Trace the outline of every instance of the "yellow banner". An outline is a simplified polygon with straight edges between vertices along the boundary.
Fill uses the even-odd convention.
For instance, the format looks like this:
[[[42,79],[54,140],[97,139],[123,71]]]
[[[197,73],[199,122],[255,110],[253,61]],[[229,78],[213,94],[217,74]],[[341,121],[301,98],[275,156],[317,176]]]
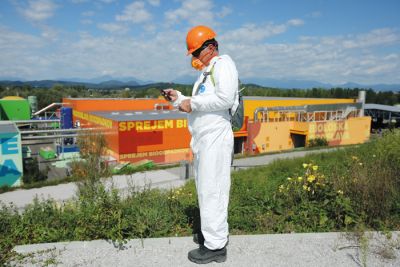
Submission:
[[[90,114],[74,110],[72,115],[78,118],[83,119],[89,122],[106,127],[107,128],[112,128],[112,120],[107,119]]]
[[[176,120],[157,120],[137,121],[119,122],[119,131],[130,131],[135,129],[137,132],[146,131],[159,130],[177,128],[187,128],[187,120],[185,119],[180,119]]]
[[[124,154],[120,154],[120,160],[127,159],[131,159],[147,157],[159,156],[163,156],[168,155],[182,153],[189,153],[189,148],[185,148],[183,149],[177,149],[167,150],[153,151],[136,153]]]

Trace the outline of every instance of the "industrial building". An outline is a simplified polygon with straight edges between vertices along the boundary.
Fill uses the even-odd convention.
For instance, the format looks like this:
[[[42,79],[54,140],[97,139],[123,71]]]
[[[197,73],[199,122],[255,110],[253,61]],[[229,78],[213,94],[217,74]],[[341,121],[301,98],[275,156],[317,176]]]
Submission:
[[[158,164],[174,163],[192,160],[190,141],[191,137],[188,129],[187,114],[174,109],[172,105],[162,98],[154,99],[64,98],[61,103],[54,103],[38,111],[36,97],[25,99],[17,97],[8,97],[0,100],[0,138],[1,142],[0,157],[0,186],[4,185],[15,186],[21,183],[24,161],[35,155],[41,158],[41,162],[63,168],[70,159],[78,155],[79,149],[76,144],[78,133],[90,129],[103,132],[107,142],[108,163],[138,162],[148,160]],[[311,139],[324,138],[330,146],[362,143],[370,139],[371,117],[364,115],[364,103],[365,95],[361,94],[359,99],[332,99],[276,97],[244,97],[244,109],[245,121],[242,128],[235,132],[235,152],[247,155],[288,150],[306,146]],[[51,146],[41,145],[45,139]]]
[[[235,153],[253,154],[287,150],[297,147],[304,147],[308,140],[316,138],[325,138],[330,145],[351,144],[362,143],[369,139],[371,118],[363,115],[362,107],[363,103],[353,99],[325,99],[270,97],[244,97],[244,103],[245,123],[241,130],[235,132]],[[163,99],[98,99],[64,98],[63,105],[73,108],[73,121],[81,127],[99,128],[107,132],[106,137],[108,144],[109,154],[118,161],[124,161],[135,162],[146,159],[159,163],[170,163],[192,159],[189,147],[190,141],[190,135],[187,126],[186,114],[173,109],[171,105]]]

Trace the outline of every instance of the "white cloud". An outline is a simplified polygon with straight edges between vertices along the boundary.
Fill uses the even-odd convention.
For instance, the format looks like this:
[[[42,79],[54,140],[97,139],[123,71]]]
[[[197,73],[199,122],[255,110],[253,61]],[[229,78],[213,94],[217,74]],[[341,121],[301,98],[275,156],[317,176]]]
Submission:
[[[260,77],[314,80],[338,84],[350,81],[362,83],[400,83],[400,78],[398,74],[400,70],[400,53],[385,53],[384,46],[400,44],[400,34],[396,31],[388,29],[377,29],[366,33],[348,36],[306,37],[301,38],[299,43],[279,44],[264,43],[260,42],[263,33],[247,31],[254,42],[233,42],[224,39],[220,47],[233,56],[237,61],[237,66],[242,77]]]
[[[149,21],[152,17],[152,15],[147,11],[145,7],[145,3],[141,1],[137,1],[127,5],[121,15],[117,15],[116,18],[117,21],[123,21],[135,23],[141,23]]]
[[[148,0],[148,3],[153,6],[159,6],[160,4],[160,0]]]
[[[90,19],[83,19],[79,22],[81,22],[81,24],[85,25],[89,25],[93,24],[93,21]]]
[[[223,6],[220,12],[217,13],[217,15],[219,18],[223,18],[232,13],[233,10],[229,7],[225,6]]]
[[[343,40],[343,46],[346,48],[358,48],[383,45],[388,45],[400,42],[399,34],[387,28],[383,28],[381,29],[377,29],[365,34],[354,35],[350,35]]]
[[[303,21],[298,19],[290,20],[284,24],[278,24],[268,23],[263,25],[249,24],[244,25],[240,28],[233,30],[224,33],[221,39],[226,42],[249,43],[259,42],[265,39],[275,35],[281,34],[287,31],[290,26],[298,26],[303,25]]]
[[[44,21],[53,16],[55,11],[57,7],[57,5],[50,0],[30,0],[27,7],[21,7],[19,8],[19,12],[27,19],[33,22],[40,22]]]
[[[282,24],[267,23],[262,25],[248,24],[234,30],[219,32],[220,50],[223,54],[227,53],[235,60],[241,79],[256,78],[278,78],[308,80],[314,80],[338,84],[350,81],[362,83],[400,83],[400,52],[394,50],[400,42],[400,33],[393,29],[377,29],[358,34],[342,36],[304,36],[295,41],[288,43],[275,43],[268,42],[269,37],[284,33],[303,24],[290,20]],[[75,36],[66,36],[55,46],[45,38],[51,38],[51,28],[48,28],[48,35],[36,36],[15,32],[0,26],[0,75],[17,76],[28,79],[38,79],[64,77],[92,78],[107,73],[116,77],[135,77],[143,80],[164,81],[173,81],[177,76],[191,75],[196,72],[189,65],[190,58],[185,56],[185,41],[186,31],[159,30],[156,24],[145,23],[144,27],[153,33],[133,36],[110,34],[106,36],[96,36],[86,33],[80,33],[77,42]],[[114,33],[124,31],[128,25],[122,22],[97,24],[100,29]]]
[[[26,34],[15,32],[0,26],[0,43],[0,64],[0,72],[2,76],[25,77],[34,77],[43,71],[34,67],[39,60],[37,56],[35,56],[36,52],[46,47],[46,42],[42,38]]]
[[[299,26],[304,25],[304,21],[300,19],[292,19],[288,21],[287,24],[289,26]]]
[[[42,25],[41,27],[40,25],[41,31],[42,29],[41,36],[44,38],[50,41],[57,41],[58,39],[59,31],[56,29],[52,27],[46,25]]]
[[[83,12],[82,13],[81,15],[85,17],[91,17],[95,15],[95,12],[91,10]]]
[[[72,3],[77,4],[85,3],[91,1],[89,0],[71,0]]]
[[[184,0],[179,8],[175,10],[170,10],[165,13],[166,22],[170,25],[176,24],[182,21],[187,21],[191,25],[203,24],[206,25],[215,25],[215,14],[212,10],[213,8],[213,4],[211,0],[205,0],[201,1],[195,0]]]
[[[130,29],[126,26],[121,24],[115,23],[102,23],[97,25],[99,29],[101,29],[108,32],[115,34],[123,34],[128,32],[129,30]]]
[[[15,48],[15,50],[31,48],[39,48],[44,46],[45,44],[41,38],[32,35],[15,32],[12,31],[5,27],[0,26],[0,36],[2,36],[2,38],[0,38],[0,50],[9,52],[11,49]],[[7,53],[0,53],[1,56],[3,56]]]

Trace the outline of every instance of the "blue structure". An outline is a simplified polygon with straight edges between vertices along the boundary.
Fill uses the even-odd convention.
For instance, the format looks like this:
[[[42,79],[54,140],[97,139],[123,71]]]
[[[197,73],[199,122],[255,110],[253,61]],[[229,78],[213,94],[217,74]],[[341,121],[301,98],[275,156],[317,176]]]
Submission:
[[[69,129],[73,128],[72,107],[63,107],[60,109],[61,119],[61,128],[64,129]]]
[[[18,186],[21,182],[21,178],[23,174],[22,156],[21,141],[21,137],[18,129],[14,123],[4,121],[0,121],[0,186]]]

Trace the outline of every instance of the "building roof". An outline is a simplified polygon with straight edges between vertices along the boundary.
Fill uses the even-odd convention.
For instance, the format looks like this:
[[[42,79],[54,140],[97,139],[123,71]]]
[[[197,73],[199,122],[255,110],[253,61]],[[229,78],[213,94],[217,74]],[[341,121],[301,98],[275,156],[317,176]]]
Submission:
[[[316,99],[320,100],[325,99],[331,99],[329,98],[315,98],[297,97],[275,97],[257,96],[243,96],[243,99],[246,100],[301,100]]]
[[[0,132],[1,134],[8,133],[12,133],[14,134],[19,132],[17,126],[16,128],[15,123],[7,121],[0,121]]]
[[[116,121],[133,121],[154,120],[178,119],[187,119],[187,113],[181,112],[177,110],[147,110],[139,111],[93,111],[88,113],[101,117],[109,119]]]
[[[366,109],[370,109],[381,110],[391,112],[396,112],[400,113],[400,108],[398,107],[388,105],[374,104],[365,104],[364,108]]]

